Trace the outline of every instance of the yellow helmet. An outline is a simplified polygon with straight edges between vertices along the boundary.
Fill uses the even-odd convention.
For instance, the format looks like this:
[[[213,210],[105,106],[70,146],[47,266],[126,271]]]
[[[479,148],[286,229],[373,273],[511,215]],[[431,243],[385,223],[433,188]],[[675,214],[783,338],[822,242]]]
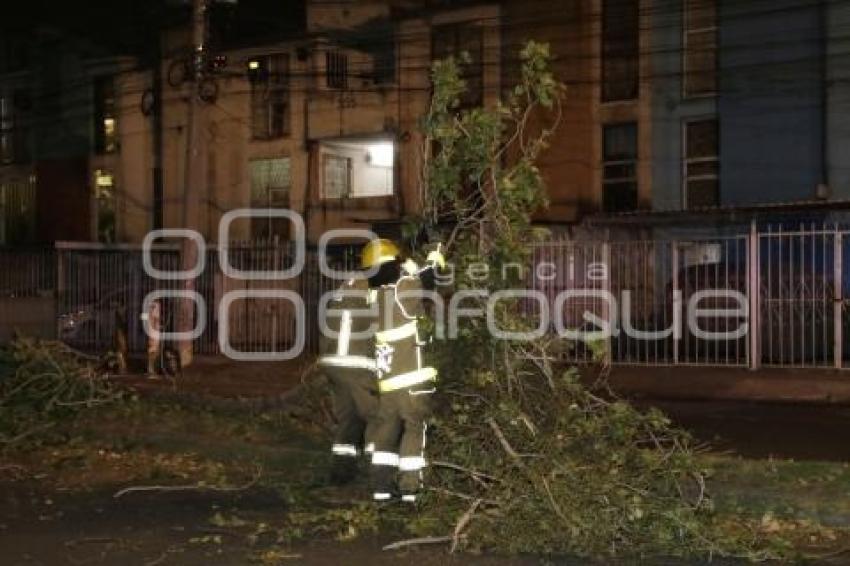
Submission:
[[[400,250],[396,244],[390,240],[386,239],[378,239],[368,242],[363,248],[361,254],[361,267],[364,269],[369,269],[396,259],[401,254]]]

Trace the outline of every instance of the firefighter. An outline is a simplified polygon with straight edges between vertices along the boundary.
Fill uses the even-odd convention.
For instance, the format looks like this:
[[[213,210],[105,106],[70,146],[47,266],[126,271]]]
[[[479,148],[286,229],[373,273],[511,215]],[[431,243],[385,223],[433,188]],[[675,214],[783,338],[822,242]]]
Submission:
[[[375,449],[372,455],[373,497],[374,501],[386,501],[399,497],[406,502],[415,502],[421,486],[422,471],[426,465],[424,454],[427,431],[427,420],[431,413],[431,397],[435,390],[437,370],[423,364],[421,335],[418,318],[423,314],[421,275],[444,261],[439,251],[429,254],[429,266],[421,271],[411,259],[402,263],[397,247],[388,240],[374,240],[363,250],[362,265],[364,269],[378,267],[378,273],[370,279],[370,287],[377,289],[378,329],[375,335],[375,358],[380,398],[375,433]]]
[[[372,424],[377,414],[378,398],[375,370],[373,338],[377,311],[370,297],[367,280],[363,279],[352,279],[345,282],[334,295],[328,305],[328,311],[325,317],[326,328],[322,335],[321,354],[317,364],[330,383],[336,429],[332,446],[333,461],[329,482],[334,485],[344,485],[354,480],[357,473],[358,457],[371,452],[374,445],[372,438]]]

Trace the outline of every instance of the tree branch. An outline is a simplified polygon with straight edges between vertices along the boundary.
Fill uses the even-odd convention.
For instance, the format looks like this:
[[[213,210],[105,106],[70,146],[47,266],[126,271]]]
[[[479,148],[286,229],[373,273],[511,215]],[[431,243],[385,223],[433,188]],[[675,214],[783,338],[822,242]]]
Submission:
[[[483,500],[481,499],[476,499],[459,519],[456,524],[452,537],[452,543],[450,549],[450,553],[454,553],[459,543],[463,531],[471,521],[477,509],[481,504]]]
[[[488,417],[487,422],[488,424],[493,431],[505,451],[515,462],[519,467],[525,468],[526,466],[524,462],[522,462],[520,455],[515,451],[506,438],[501,429],[492,417]]]
[[[203,491],[222,492],[235,492],[244,491],[256,485],[260,477],[259,473],[249,482],[241,486],[209,486],[197,484],[189,485],[165,486],[160,485],[146,486],[134,486],[123,489],[115,493],[112,497],[116,499],[131,493],[144,492],[175,492],[196,491],[205,492]]]
[[[451,542],[454,538],[451,536],[441,536],[437,537],[423,537],[404,540],[389,544],[384,546],[382,550],[387,551],[397,550],[411,546],[433,544],[439,544]]]

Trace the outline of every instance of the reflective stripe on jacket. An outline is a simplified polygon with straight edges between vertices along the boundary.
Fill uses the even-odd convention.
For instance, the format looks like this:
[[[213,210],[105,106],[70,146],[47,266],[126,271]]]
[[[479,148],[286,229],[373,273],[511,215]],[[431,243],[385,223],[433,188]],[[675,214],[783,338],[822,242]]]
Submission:
[[[396,284],[382,287],[378,293],[378,321],[379,329],[375,335],[375,350],[376,366],[379,382],[379,390],[384,393],[403,389],[421,389],[421,385],[435,381],[438,372],[432,367],[423,367],[417,318],[423,314],[422,295],[422,285],[417,277],[405,275]]]
[[[317,362],[320,365],[334,367],[345,367],[363,369],[372,371],[376,371],[376,365],[374,359],[363,356],[341,355],[326,355],[320,357]]]
[[[374,352],[374,335],[368,332],[375,322],[376,307],[371,314],[367,312],[374,303],[370,298],[368,283],[362,279],[353,279],[344,283],[327,304],[325,325],[331,335],[322,334],[320,341],[320,349],[321,355],[318,361],[318,365],[343,368],[347,367],[375,371]]]

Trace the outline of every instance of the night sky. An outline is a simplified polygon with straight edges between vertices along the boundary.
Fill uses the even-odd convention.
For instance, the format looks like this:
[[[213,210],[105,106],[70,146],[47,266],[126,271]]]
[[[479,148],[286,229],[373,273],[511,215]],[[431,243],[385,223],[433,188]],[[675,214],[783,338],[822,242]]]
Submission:
[[[5,33],[30,33],[41,27],[55,28],[77,36],[92,39],[103,48],[116,54],[134,55],[143,58],[149,54],[151,46],[151,30],[188,24],[191,9],[190,2],[177,0],[88,0],[84,2],[57,2],[53,0],[31,0],[15,5],[15,17],[3,18],[0,22],[0,29]],[[236,4],[211,2],[210,25],[213,43],[222,46],[233,46],[249,42],[259,42],[275,40],[286,34],[303,30],[305,17],[304,2],[296,0],[241,0]]]

